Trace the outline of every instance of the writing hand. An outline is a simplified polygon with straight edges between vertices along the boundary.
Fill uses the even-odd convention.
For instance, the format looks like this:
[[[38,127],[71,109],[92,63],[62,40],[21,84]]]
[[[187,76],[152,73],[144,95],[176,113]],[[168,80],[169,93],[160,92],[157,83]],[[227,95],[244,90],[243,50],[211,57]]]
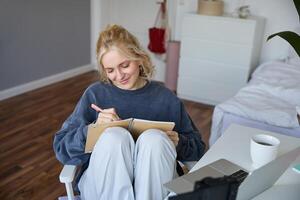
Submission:
[[[91,104],[91,106],[95,111],[99,112],[97,121],[95,122],[98,123],[104,123],[120,120],[120,119],[116,112],[114,108],[104,109],[101,108],[94,104]]]
[[[116,112],[115,108],[110,108],[108,109],[102,109],[102,111],[98,114],[98,118],[96,122],[97,123],[102,124],[100,123],[105,123],[115,121],[121,120],[120,119]]]

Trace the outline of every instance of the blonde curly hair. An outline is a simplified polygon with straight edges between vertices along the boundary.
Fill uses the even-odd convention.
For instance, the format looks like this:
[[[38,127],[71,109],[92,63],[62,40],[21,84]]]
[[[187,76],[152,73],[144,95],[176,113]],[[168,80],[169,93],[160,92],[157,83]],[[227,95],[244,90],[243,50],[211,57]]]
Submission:
[[[142,64],[138,67],[140,67],[140,73],[139,77],[145,79],[150,80],[153,75],[154,71],[154,67],[148,54],[141,46],[139,42],[136,37],[129,32],[124,28],[122,26],[113,24],[114,25],[108,25],[105,30],[101,32],[98,39],[96,48],[97,62],[100,68],[100,80],[106,83],[110,83],[105,71],[102,63],[102,59],[105,54],[111,50],[116,50],[129,59],[133,61],[137,61]]]

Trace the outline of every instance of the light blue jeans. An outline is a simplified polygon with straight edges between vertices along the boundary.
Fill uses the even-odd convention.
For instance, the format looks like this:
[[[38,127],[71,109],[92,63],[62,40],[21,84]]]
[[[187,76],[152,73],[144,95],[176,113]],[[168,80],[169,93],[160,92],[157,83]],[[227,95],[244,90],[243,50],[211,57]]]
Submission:
[[[119,127],[107,128],[97,142],[91,156],[89,166],[82,176],[79,183],[79,187],[82,200],[131,200],[163,200],[168,194],[167,190],[163,187],[163,184],[173,179],[176,174],[176,149],[172,142],[164,132],[156,129],[150,129],[142,133],[135,143],[131,135],[126,129]]]

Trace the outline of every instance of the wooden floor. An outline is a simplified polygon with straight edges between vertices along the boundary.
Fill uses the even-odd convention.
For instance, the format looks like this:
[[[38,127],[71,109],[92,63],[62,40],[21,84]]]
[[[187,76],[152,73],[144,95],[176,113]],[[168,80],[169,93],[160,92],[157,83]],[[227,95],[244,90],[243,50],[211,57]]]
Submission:
[[[63,185],[59,183],[58,176],[62,167],[55,157],[52,147],[52,143],[54,135],[68,115],[71,113],[85,88],[92,82],[96,81],[98,78],[97,72],[90,72],[31,92],[29,92],[0,102],[0,195],[0,199],[19,200],[23,199],[38,200],[53,200],[66,193]],[[213,107],[193,102],[183,101],[186,107],[195,123],[201,131],[203,139],[207,143],[209,137],[212,111]]]

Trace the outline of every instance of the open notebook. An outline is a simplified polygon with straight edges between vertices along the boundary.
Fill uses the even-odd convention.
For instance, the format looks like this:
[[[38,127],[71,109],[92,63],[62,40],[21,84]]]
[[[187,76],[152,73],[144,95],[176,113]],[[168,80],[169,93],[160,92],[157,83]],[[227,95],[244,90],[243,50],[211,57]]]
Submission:
[[[92,152],[94,146],[104,130],[107,128],[112,127],[122,127],[128,130],[132,135],[135,141],[137,139],[140,134],[146,130],[151,129],[159,129],[163,131],[169,131],[173,130],[175,124],[174,122],[154,121],[138,119],[132,118],[128,119],[100,124],[90,124],[88,127],[88,131],[86,143],[85,148],[85,153]]]

